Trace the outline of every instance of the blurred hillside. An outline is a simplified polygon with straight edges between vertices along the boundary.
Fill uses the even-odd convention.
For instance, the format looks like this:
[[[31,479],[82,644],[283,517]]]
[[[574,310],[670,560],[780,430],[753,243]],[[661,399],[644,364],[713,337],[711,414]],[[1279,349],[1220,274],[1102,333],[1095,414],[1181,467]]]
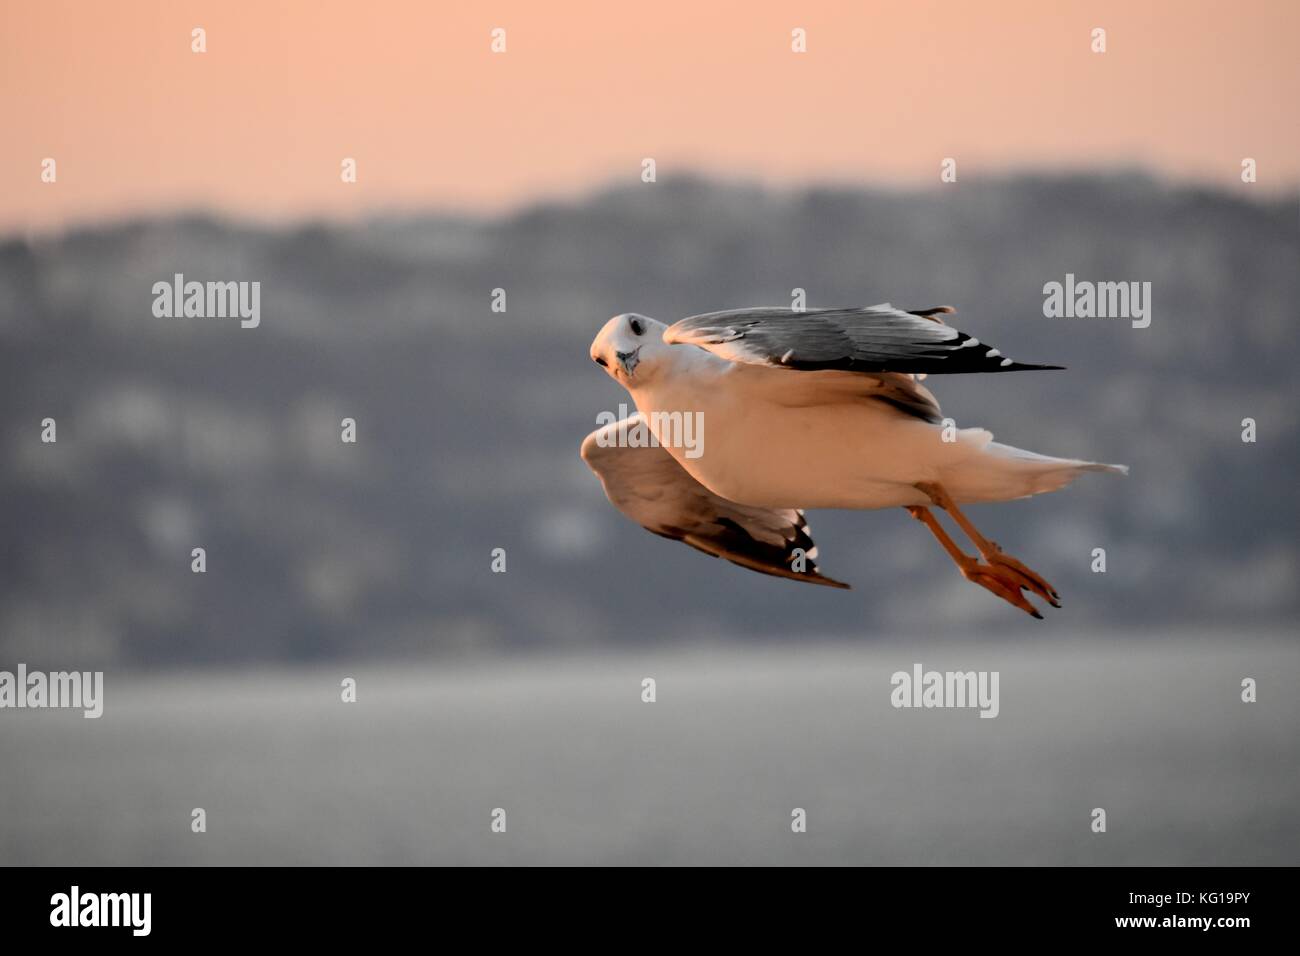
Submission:
[[[588,343],[608,315],[635,310],[666,320],[732,306],[789,304],[792,288],[806,288],[809,307],[890,302],[909,308],[955,304],[953,323],[1023,361],[1065,364],[1069,371],[930,379],[947,415],[1035,451],[1130,464],[1129,480],[1089,475],[1068,492],[972,511],[982,528],[1058,585],[1066,604],[1055,618],[1072,629],[1278,626],[1296,620],[1297,316],[1300,251],[1295,200],[1265,203],[1119,176],[971,182],[917,194],[832,190],[779,193],[691,180],[637,186],[483,222],[428,216],[274,230],[193,217],[91,228],[58,238],[0,241],[0,425],[4,544],[0,557],[0,665],[140,666],[414,656],[735,638],[797,640],[807,635],[963,634],[979,628],[1050,638],[1055,624],[1033,622],[961,579],[931,538],[902,512],[811,514],[824,570],[855,585],[842,593],[764,578],[647,534],[615,513],[576,453],[598,414],[629,400],[588,358]],[[236,319],[155,319],[151,286],[179,272],[192,280],[261,281],[261,327],[241,330]],[[1072,273],[1080,279],[1152,282],[1152,326],[1134,330],[1125,319],[1044,319],[1042,286]],[[339,420],[358,420],[358,444],[340,443]],[[507,548],[508,573],[489,573],[489,552]],[[42,418],[58,420],[58,444],[40,443]],[[193,546],[207,548],[207,574],[189,571]],[[1258,443],[1240,441],[1242,418],[1258,420]],[[1089,572],[1095,547],[1107,549],[1107,574]],[[507,313],[489,310],[495,287],[508,291]]]

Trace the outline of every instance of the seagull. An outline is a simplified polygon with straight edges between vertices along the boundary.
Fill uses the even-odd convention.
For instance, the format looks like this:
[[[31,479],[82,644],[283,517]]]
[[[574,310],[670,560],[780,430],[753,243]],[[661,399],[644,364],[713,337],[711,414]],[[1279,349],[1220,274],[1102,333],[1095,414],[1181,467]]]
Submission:
[[[715,312],[682,319],[671,326],[635,312],[609,319],[591,343],[590,357],[631,394],[637,412],[597,428],[582,443],[580,452],[616,509],[648,530],[760,573],[836,588],[849,586],[822,574],[804,511],[810,508],[876,509],[900,506],[929,529],[965,578],[1034,617],[1043,619],[1027,592],[1059,608],[1059,593],[1041,576],[979,533],[958,505],[1012,500],[1061,489],[1086,471],[1128,474],[1127,466],[1051,457],[997,443],[985,428],[957,428],[921,381],[926,375],[1058,369],[1062,366],[1022,364],[942,321],[951,305],[907,312],[887,303],[863,308],[805,310],[756,308]],[[964,553],[930,509],[946,512],[974,546],[977,555]]]

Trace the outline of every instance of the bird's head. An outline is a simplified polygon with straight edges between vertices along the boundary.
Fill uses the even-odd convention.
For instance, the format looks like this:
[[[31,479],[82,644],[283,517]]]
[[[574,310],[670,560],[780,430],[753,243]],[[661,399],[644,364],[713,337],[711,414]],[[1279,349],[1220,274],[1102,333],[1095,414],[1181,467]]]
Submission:
[[[657,360],[669,347],[663,342],[662,335],[667,326],[646,316],[634,313],[624,313],[611,318],[594,338],[590,352],[592,360],[603,367],[611,377],[626,387],[641,383],[655,370]]]

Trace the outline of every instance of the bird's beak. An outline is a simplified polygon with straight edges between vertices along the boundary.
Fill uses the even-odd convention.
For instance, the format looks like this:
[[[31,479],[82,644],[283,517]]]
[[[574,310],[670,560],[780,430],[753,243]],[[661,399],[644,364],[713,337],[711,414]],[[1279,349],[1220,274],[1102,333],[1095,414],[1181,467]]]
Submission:
[[[631,377],[639,361],[640,346],[632,351],[627,353],[615,351],[615,355],[625,374]]]

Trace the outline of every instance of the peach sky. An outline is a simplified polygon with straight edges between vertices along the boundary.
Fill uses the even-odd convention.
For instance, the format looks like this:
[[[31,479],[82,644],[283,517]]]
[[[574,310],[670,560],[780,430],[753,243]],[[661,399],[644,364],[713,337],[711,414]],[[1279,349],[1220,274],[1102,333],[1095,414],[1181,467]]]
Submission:
[[[0,33],[0,232],[44,229],[143,211],[203,209],[259,218],[350,215],[377,209],[501,209],[542,197],[575,194],[618,179],[639,182],[641,157],[655,157],[661,179],[687,169],[778,184],[818,181],[936,184],[942,157],[958,159],[958,180],[1027,167],[1051,170],[1138,165],[1178,178],[1274,193],[1300,185],[1299,0],[1060,2],[1052,0],[744,3],[678,2],[336,2],[4,0]],[[1259,184],[1242,187],[1239,163],[1247,155],[1258,160]],[[341,184],[338,164],[347,155],[359,161],[358,184]],[[791,28],[807,29],[809,53],[790,53]],[[506,27],[508,53],[491,54],[489,31]],[[1107,28],[1108,53],[1090,53],[1090,30]],[[39,181],[44,156],[58,160],[58,183]],[[207,29],[208,53],[190,52],[190,30]]]

